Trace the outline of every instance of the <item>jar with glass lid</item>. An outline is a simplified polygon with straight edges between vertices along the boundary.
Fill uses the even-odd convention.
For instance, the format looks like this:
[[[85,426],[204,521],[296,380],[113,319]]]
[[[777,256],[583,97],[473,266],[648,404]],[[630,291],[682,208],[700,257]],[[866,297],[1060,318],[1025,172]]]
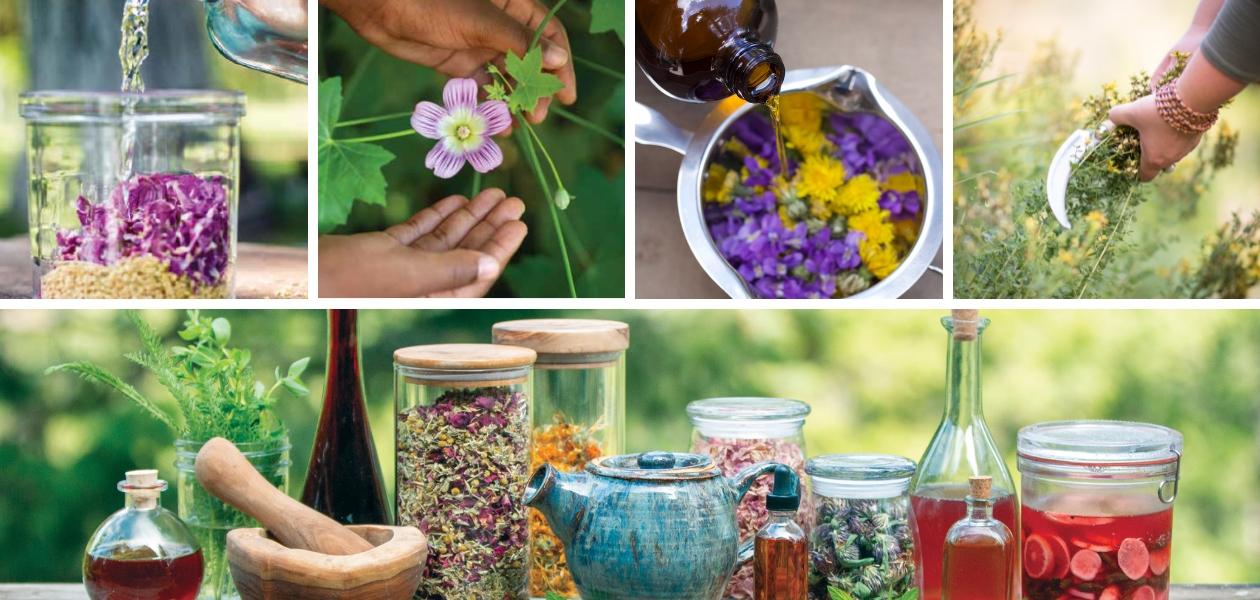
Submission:
[[[915,549],[912,530],[909,486],[916,469],[915,463],[905,457],[877,454],[832,454],[810,458],[805,468],[810,480],[813,526],[809,538],[812,559],[809,580],[809,600],[830,600],[829,587],[838,588],[857,600],[872,598],[900,598],[915,585]]]
[[[523,499],[530,466],[530,423],[531,369],[537,354],[529,348],[486,344],[444,344],[402,348],[394,352],[397,421],[396,436],[396,517],[399,526],[416,526],[428,536],[429,550],[427,566],[416,597],[422,599],[469,600],[512,600],[526,598],[528,577],[528,518]]]
[[[618,321],[573,319],[537,319],[502,322],[493,327],[493,343],[524,347],[536,351],[537,357],[533,370],[533,441],[531,471],[546,462],[562,472],[582,471],[588,461],[604,456],[621,455],[624,451],[625,352],[629,346],[629,325]],[[530,587],[532,597],[544,597],[549,591],[567,598],[579,598],[565,559],[563,546],[539,511],[530,510]]]
[[[1173,503],[1177,493],[1183,441],[1179,432],[1159,425],[1117,421],[1059,421],[1025,427],[1018,434],[1018,468],[1022,476],[1022,591],[1029,600],[1053,600],[1063,596],[1151,600],[1168,597]]]
[[[699,400],[689,403],[686,411],[693,425],[692,452],[709,456],[724,475],[728,477],[757,462],[772,461],[786,465],[796,472],[800,481],[804,481],[806,449],[802,428],[810,411],[809,405],[795,400],[775,398],[734,397]],[[741,542],[752,539],[768,518],[764,500],[771,490],[772,481],[764,477],[749,489],[749,502],[742,503],[736,513]],[[733,575],[724,597],[736,600],[751,600],[754,596],[753,565],[744,565]],[[805,531],[809,531],[811,507],[803,500],[797,514],[797,522]]]

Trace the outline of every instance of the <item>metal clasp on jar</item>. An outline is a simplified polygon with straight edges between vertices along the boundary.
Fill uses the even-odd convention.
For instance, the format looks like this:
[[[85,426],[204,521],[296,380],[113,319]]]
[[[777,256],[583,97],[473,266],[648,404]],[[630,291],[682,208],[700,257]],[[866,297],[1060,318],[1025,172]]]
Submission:
[[[1170,450],[1176,457],[1176,467],[1172,479],[1166,479],[1160,483],[1157,494],[1162,503],[1169,504],[1173,503],[1176,497],[1179,485],[1181,452],[1177,450],[1175,446],[1170,446]],[[1165,489],[1170,482],[1172,484],[1171,495],[1165,499]]]

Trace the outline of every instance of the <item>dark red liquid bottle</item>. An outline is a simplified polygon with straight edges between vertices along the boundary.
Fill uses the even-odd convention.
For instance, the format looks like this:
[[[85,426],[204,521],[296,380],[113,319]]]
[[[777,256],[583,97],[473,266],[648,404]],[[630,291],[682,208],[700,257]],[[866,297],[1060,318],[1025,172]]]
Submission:
[[[170,559],[153,558],[139,559],[130,559],[88,554],[85,558],[84,573],[84,583],[90,597],[94,599],[161,600],[193,600],[197,595],[202,581],[204,565],[202,552],[199,548],[193,553]]]
[[[384,484],[368,421],[357,334],[357,312],[353,310],[329,310],[329,348],[325,397],[302,498],[302,502],[344,524],[390,524],[391,520],[385,497]]]

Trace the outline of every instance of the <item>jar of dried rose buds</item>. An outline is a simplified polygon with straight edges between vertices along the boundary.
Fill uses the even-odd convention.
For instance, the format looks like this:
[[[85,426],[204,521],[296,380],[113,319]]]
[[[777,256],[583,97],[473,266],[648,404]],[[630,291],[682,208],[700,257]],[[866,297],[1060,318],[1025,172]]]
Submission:
[[[806,481],[805,465],[806,451],[802,429],[810,410],[809,405],[799,401],[775,398],[713,398],[689,403],[686,410],[693,426],[692,452],[710,456],[724,475],[731,476],[756,462],[771,461],[782,463],[797,472],[799,481]],[[737,515],[741,541],[752,539],[767,520],[764,498],[770,492],[772,481],[764,478],[757,481],[749,491],[748,500],[740,504]],[[738,600],[751,600],[754,596],[753,568],[750,562],[735,572],[723,597]],[[812,512],[805,495],[801,493],[802,503],[797,513],[798,524],[808,532]]]
[[[19,107],[27,125],[30,236],[34,274],[35,298],[226,298],[234,296],[235,284],[238,173],[240,158],[240,120],[245,110],[245,96],[239,92],[167,90],[143,93],[45,91],[22,94]]]
[[[562,471],[571,472],[583,469],[588,461],[603,456],[621,455],[624,451],[625,350],[629,347],[628,324],[614,321],[571,319],[537,319],[498,323],[493,328],[493,342],[531,348],[537,352],[533,386],[533,445],[531,471],[545,462]],[[541,598],[552,592],[566,598],[580,598],[567,567],[562,543],[552,532],[545,518],[536,510],[530,510],[530,588],[532,596]]]
[[[398,525],[418,527],[428,535],[429,552],[425,571],[415,598],[437,600],[519,600],[528,597],[528,513],[523,501],[530,465],[530,419],[531,369],[537,355],[532,349],[503,345],[477,344],[445,344],[403,348],[394,352],[397,421],[396,436],[396,510]]]

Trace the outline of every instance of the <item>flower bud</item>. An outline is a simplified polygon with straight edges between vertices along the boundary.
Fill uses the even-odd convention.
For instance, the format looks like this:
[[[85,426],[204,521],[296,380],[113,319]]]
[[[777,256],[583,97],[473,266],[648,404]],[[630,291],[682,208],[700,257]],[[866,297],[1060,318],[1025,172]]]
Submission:
[[[569,205],[571,200],[571,196],[564,188],[560,188],[555,194],[554,201],[557,208],[564,211]]]

